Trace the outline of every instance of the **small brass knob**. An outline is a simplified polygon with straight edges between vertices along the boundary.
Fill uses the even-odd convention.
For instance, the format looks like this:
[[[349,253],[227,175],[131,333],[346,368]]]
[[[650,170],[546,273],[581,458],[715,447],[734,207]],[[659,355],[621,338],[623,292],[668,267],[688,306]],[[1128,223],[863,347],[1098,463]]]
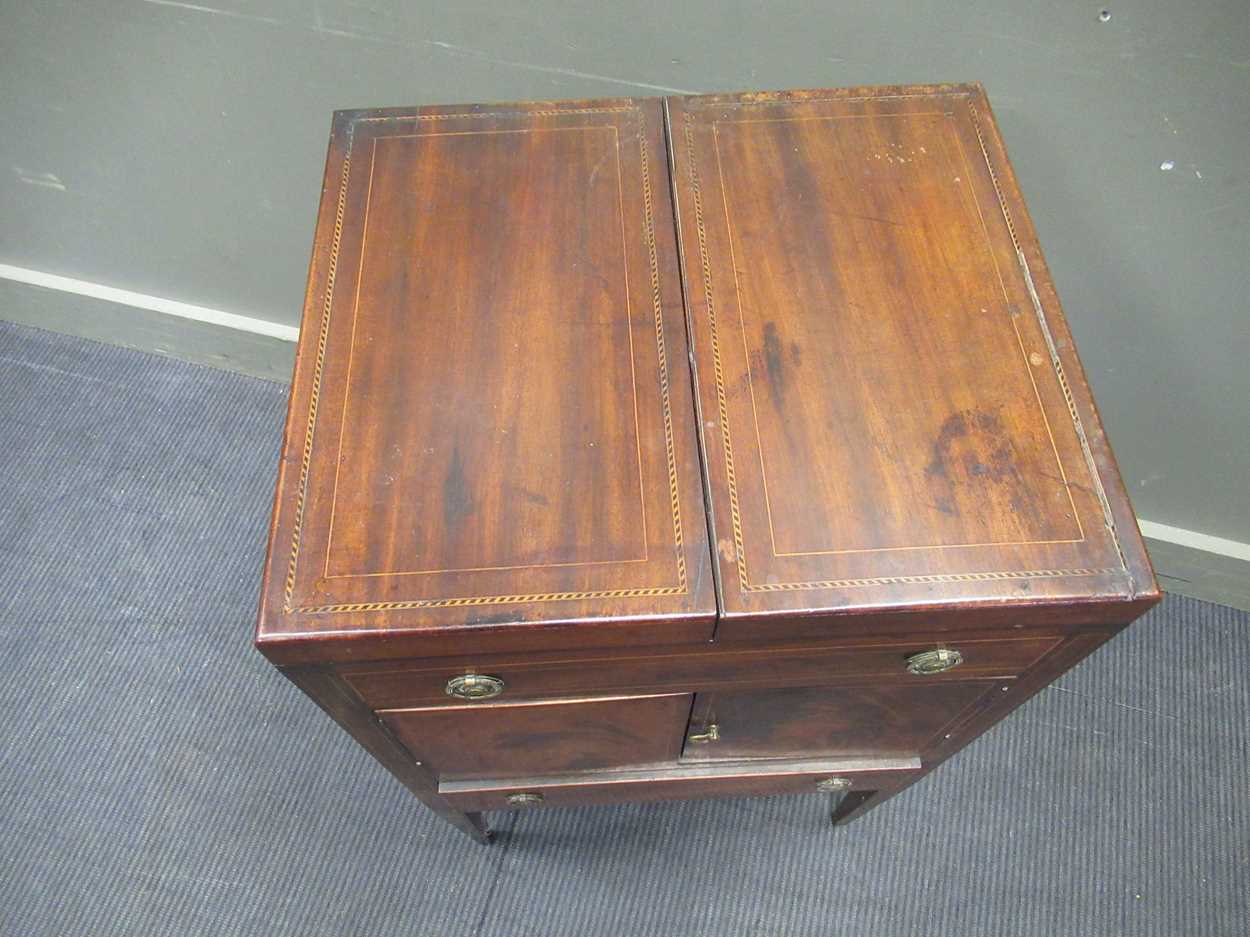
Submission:
[[[945,648],[938,648],[911,655],[906,660],[906,670],[913,675],[930,675],[944,672],[959,666],[963,661],[963,656],[958,650]]]
[[[446,694],[455,698],[473,701],[478,701],[498,696],[503,692],[505,685],[503,680],[495,676],[476,674],[465,674],[453,677],[448,680],[445,689]]]
[[[708,725],[705,732],[698,734],[692,734],[687,737],[688,741],[694,743],[705,743],[715,741],[719,739],[719,728],[717,724],[713,723]]]
[[[518,792],[508,794],[505,799],[510,806],[522,807],[534,806],[542,803],[544,799],[542,793],[532,792]]]

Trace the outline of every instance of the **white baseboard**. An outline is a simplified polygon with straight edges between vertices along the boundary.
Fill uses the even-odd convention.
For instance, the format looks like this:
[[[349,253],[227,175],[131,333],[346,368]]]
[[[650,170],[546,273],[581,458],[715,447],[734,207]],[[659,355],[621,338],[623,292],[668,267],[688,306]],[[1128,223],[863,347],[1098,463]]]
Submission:
[[[75,309],[69,316],[16,316],[0,307],[0,318],[193,360],[272,379],[283,380],[289,377],[292,345],[298,338],[299,329],[267,320],[20,267],[0,263],[0,279],[107,303],[115,323],[96,322],[94,328],[83,328],[71,320],[76,315],[81,320],[84,312]],[[1152,555],[1165,588],[1244,607],[1242,580],[1250,584],[1250,544],[1143,519],[1138,521],[1144,537],[1153,542]],[[133,329],[117,328],[117,315],[125,315],[126,308],[136,317],[155,312],[159,317]],[[204,326],[212,326],[211,334],[221,336],[223,347],[204,354]],[[184,320],[191,331],[186,340],[179,342],[175,320]],[[153,329],[152,321],[165,324]]]
[[[290,381],[298,329],[253,317],[0,263],[0,320],[153,353],[279,382]]]
[[[0,278],[169,315],[291,342],[298,340],[299,328],[262,319],[104,285],[88,281],[0,263]]]
[[[1161,587],[1166,591],[1250,611],[1250,544],[1146,520],[1138,521]]]
[[[1158,540],[1201,551],[1250,562],[1250,544],[1204,534],[1200,532],[1163,524],[1142,519],[1138,520],[1143,537]]]

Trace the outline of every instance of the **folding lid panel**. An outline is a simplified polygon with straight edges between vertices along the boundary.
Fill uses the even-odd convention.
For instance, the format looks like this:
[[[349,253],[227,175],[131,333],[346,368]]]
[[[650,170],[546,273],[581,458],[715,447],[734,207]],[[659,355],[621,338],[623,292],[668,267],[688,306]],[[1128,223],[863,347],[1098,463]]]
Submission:
[[[843,612],[1127,602],[1157,589],[1006,155],[980,86],[930,86],[669,99],[680,235],[711,502],[724,637],[779,636],[734,621]]]
[[[715,617],[660,102],[611,100],[337,113],[333,128],[282,461],[258,639],[271,658],[287,661],[543,647],[696,641],[710,637]]]

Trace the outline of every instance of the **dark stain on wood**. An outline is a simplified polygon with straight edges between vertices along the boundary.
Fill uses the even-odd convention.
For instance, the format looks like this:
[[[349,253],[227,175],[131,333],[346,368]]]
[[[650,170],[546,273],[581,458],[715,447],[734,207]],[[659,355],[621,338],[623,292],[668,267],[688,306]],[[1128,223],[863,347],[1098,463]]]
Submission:
[[[931,457],[925,469],[926,476],[950,481],[953,469],[958,465],[963,471],[954,473],[970,480],[998,481],[1018,476],[1014,447],[999,417],[993,411],[969,410],[953,414],[944,421],[932,446]]]
[[[763,351],[767,380],[774,399],[779,403],[784,399],[786,387],[786,366],[777,327],[775,322],[770,321],[764,324],[764,347]]]
[[[465,477],[460,451],[458,445],[453,451],[449,466],[443,482],[442,490],[444,521],[449,534],[473,512],[473,496]]]

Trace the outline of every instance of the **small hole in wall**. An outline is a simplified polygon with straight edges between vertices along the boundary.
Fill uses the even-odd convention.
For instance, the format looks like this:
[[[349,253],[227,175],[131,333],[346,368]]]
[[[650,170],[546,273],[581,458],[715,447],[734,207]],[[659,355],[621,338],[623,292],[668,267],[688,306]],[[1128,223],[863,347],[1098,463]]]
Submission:
[[[1100,22],[1104,23],[1109,22],[1111,18],[1111,14],[1110,10],[1106,9],[1102,9],[1098,15]]]

